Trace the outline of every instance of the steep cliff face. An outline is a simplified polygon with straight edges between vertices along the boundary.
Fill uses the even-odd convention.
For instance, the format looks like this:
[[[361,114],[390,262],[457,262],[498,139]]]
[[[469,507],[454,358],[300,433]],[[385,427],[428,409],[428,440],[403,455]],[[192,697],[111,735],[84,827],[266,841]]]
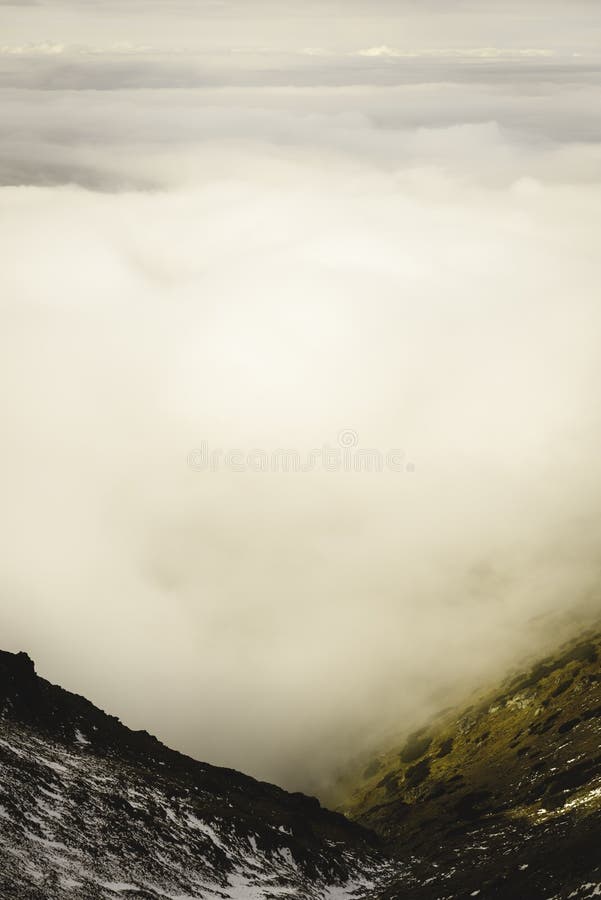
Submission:
[[[82,698],[55,687],[36,675],[32,661],[24,654],[0,654],[0,896],[5,900],[53,900],[64,897],[96,900],[120,897],[175,900],[286,897],[302,899],[353,897],[358,889],[370,889],[390,871],[377,849],[375,836],[337,813],[324,810],[316,799],[284,791],[236,772],[199,763],[166,748],[145,732],[133,732]]]
[[[601,895],[601,634],[592,632],[565,646],[524,673],[508,678],[498,689],[476,697],[469,707],[448,712],[366,762],[356,779],[356,786],[343,811],[380,834],[388,848],[404,863],[402,875],[380,896],[394,898],[404,889],[417,898],[457,898],[467,896],[514,898],[587,897]]]

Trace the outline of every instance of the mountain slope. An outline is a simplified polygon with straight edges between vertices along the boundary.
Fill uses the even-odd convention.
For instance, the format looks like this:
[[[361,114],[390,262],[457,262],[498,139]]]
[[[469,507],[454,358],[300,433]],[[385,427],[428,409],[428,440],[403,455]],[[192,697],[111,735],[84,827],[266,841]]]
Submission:
[[[249,900],[351,900],[460,900],[472,896],[484,900],[583,900],[601,895],[601,633],[590,632],[501,684],[496,690],[475,695],[469,707],[448,711],[363,764],[344,810],[356,822],[322,808],[316,799],[289,793],[236,772],[197,762],[165,747],[146,732],[133,732],[83,699],[41,680],[27,655],[0,653],[0,900]]]
[[[456,898],[472,896],[532,900],[556,897],[584,898],[601,895],[601,634],[592,632],[565,646],[524,673],[510,677],[497,690],[475,697],[472,705],[462,710],[448,711],[395,746],[367,761],[356,781],[356,788],[344,807],[344,812],[379,833],[391,851],[404,862],[403,875],[378,896],[394,899],[406,892],[414,898]]]
[[[7,900],[54,900],[60,898],[107,900],[118,897],[177,900],[242,898],[251,900],[284,896],[301,900],[350,897],[387,875],[389,867],[377,850],[374,835],[340,815],[323,809],[316,799],[284,791],[241,774],[199,763],[167,748],[145,732],[133,732],[86,701],[39,678],[26,654],[0,653],[0,897]]]

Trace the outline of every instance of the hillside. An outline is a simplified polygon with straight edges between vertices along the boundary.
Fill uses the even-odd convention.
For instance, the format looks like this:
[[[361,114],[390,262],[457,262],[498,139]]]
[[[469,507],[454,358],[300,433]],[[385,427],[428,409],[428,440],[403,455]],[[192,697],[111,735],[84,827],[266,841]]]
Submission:
[[[353,776],[355,786],[341,812],[328,811],[314,798],[287,792],[234,771],[197,762],[166,747],[146,732],[135,732],[80,697],[40,679],[26,654],[0,653],[0,899],[5,900],[274,900],[460,900],[469,897],[496,900],[583,900],[601,895],[601,633],[592,631],[508,678],[496,689],[476,695],[465,709],[447,710],[419,730],[367,760]]]
[[[556,897],[584,898],[601,895],[601,633],[590,632],[534,664],[528,671],[510,676],[498,689],[476,696],[471,704],[462,710],[447,710],[434,721],[367,761],[355,778],[356,786],[343,811],[379,834],[389,849],[402,861],[403,874],[379,897],[397,898],[407,891],[412,898],[456,898],[472,896],[532,900]]]
[[[357,889],[370,888],[390,870],[377,849],[375,836],[339,814],[323,810],[316,799],[284,791],[236,772],[196,762],[165,747],[146,732],[134,732],[84,699],[51,684],[36,675],[33,662],[24,654],[0,653],[0,897],[4,900],[113,900],[118,897],[140,900],[229,900],[260,900],[284,896],[301,900],[355,897]]]

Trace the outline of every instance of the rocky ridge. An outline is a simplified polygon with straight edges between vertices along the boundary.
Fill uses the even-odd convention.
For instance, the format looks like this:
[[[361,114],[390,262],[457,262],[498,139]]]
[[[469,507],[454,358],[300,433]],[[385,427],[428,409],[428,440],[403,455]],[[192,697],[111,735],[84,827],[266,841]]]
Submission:
[[[390,870],[378,847],[378,840],[371,832],[322,807],[317,799],[287,792],[234,771],[197,762],[167,748],[148,733],[132,731],[82,698],[55,686],[36,675],[33,662],[25,654],[0,653],[0,896],[5,900],[116,900],[165,900],[263,900],[284,896],[298,900],[340,899],[361,896]]]

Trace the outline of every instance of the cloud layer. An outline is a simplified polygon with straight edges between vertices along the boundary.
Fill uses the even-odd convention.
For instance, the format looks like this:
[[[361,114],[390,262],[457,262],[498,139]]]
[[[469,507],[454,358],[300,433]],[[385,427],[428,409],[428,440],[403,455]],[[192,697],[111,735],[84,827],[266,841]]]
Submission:
[[[591,113],[598,101],[598,65],[543,40],[481,58],[475,51],[491,42],[464,40],[442,52],[397,58],[398,41],[351,41],[339,34],[327,53],[283,52],[285,21],[250,53],[174,51],[130,32],[119,47],[84,32],[75,3],[65,15],[65,34],[16,33],[6,41],[0,157],[0,239],[9,262],[0,276],[3,449],[0,582],[4,644],[32,651],[42,672],[195,755],[293,786],[317,791],[330,781],[355,748],[397,725],[407,725],[543,641],[573,612],[598,609],[599,509],[599,259],[596,242],[601,216],[599,125]],[[403,449],[410,470],[278,472],[197,471],[187,464],[192,448],[270,452],[335,446],[341,430],[355,433],[361,449]],[[369,32],[391,11],[384,2],[370,18]],[[185,44],[185,9],[176,36]],[[551,57],[528,54],[550,45]]]

